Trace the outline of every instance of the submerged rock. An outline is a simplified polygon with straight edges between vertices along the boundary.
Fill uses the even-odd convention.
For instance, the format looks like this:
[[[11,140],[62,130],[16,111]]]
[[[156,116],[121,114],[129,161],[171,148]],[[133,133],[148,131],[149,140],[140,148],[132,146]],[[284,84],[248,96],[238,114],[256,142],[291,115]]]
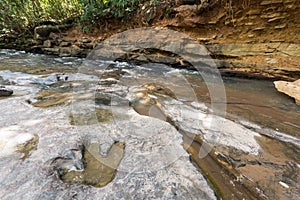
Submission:
[[[98,108],[93,111],[85,113],[70,113],[69,117],[70,119],[70,124],[73,125],[79,126],[82,125],[89,125],[96,124],[100,122],[104,122],[109,121],[113,119],[113,115],[111,111],[107,109],[102,109]]]
[[[13,90],[7,88],[3,86],[0,86],[0,97],[3,96],[11,96],[13,94]]]
[[[71,93],[65,93],[52,90],[42,90],[42,91],[38,93],[35,95],[35,99],[31,100],[28,102],[37,107],[46,107],[55,106],[67,103],[72,100],[70,99],[72,98]]]
[[[280,92],[284,93],[293,98],[294,98],[297,105],[300,105],[300,79],[298,80],[293,82],[281,81],[276,81],[274,82],[276,89]]]

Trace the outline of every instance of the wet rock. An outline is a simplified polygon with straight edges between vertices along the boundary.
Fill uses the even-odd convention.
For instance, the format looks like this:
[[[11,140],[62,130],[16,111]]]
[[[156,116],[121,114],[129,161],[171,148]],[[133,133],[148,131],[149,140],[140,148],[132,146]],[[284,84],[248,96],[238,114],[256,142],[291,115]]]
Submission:
[[[139,115],[130,108],[129,118],[115,122],[104,124],[100,126],[79,126],[74,129],[65,118],[64,106],[57,108],[37,109],[22,103],[24,99],[16,98],[15,102],[8,107],[4,105],[9,101],[0,101],[2,112],[1,119],[11,118],[10,123],[20,124],[32,132],[41,134],[41,139],[37,151],[33,153],[31,159],[21,164],[19,160],[8,161],[0,158],[1,166],[6,166],[0,173],[1,184],[0,193],[1,199],[9,199],[13,191],[19,190],[13,197],[20,198],[25,197],[31,199],[63,198],[70,199],[75,194],[77,199],[116,199],[123,198],[147,199],[152,198],[175,199],[179,196],[186,199],[216,199],[214,193],[201,174],[191,163],[188,155],[181,146],[182,136],[171,126],[159,120]],[[106,184],[116,171],[115,169],[104,167],[94,155],[87,163],[95,163],[86,168],[85,161],[85,152],[77,149],[78,140],[84,133],[100,139],[95,142],[93,140],[90,144],[96,144],[91,149],[98,151],[99,143],[108,140],[113,140],[108,146],[115,141],[126,141],[126,148],[124,157],[118,167],[114,179],[102,188],[87,187],[78,184],[100,185]],[[53,159],[57,160],[57,170],[60,176],[75,184],[67,184],[63,183],[49,165],[44,161]],[[103,148],[101,145],[101,161],[105,162],[107,151],[102,153]],[[10,111],[12,106],[20,105],[15,111],[12,116]],[[72,153],[60,154],[66,149],[71,149]],[[101,180],[99,171],[105,173],[105,177]],[[103,166],[102,168],[96,170],[93,166]],[[5,120],[0,120],[2,126],[5,126]],[[91,168],[90,172],[83,171]],[[121,112],[128,112],[127,108]],[[36,119],[34,123],[29,119]],[[122,128],[121,132],[116,125]],[[19,128],[15,131],[20,133]],[[0,131],[2,136],[2,128]],[[89,144],[85,144],[86,148]]]
[[[30,156],[30,152],[36,150],[37,150],[38,143],[39,141],[39,137],[38,135],[34,135],[34,136],[31,140],[27,141],[25,144],[22,144],[17,146],[17,152],[23,153],[23,157],[22,155],[21,159],[24,160]]]
[[[125,73],[126,75],[126,72],[122,70],[116,69],[118,70],[107,71],[103,72],[100,77],[102,79],[112,78],[117,80],[121,79],[121,78]]]
[[[68,57],[73,55],[73,49],[71,48],[61,48],[59,52],[59,56],[64,57]]]
[[[300,105],[300,80],[298,80],[293,82],[281,81],[276,81],[274,82],[275,86],[278,91],[286,94],[291,97],[295,99],[296,104]]]
[[[13,90],[7,88],[3,86],[0,86],[0,97],[3,96],[1,97],[6,96],[11,96],[13,94]]]
[[[71,150],[64,152],[62,156],[56,158],[51,161],[51,165],[58,171],[59,175],[64,175],[69,172],[72,171],[81,171],[84,169],[82,161],[82,149],[71,149]]]
[[[97,93],[95,96],[95,102],[96,104],[107,105],[111,105],[112,99],[111,95],[110,94],[102,93]]]
[[[62,48],[58,48],[59,50],[59,56],[64,57],[71,57],[69,56],[76,57],[85,57],[87,55],[88,51],[88,50],[76,48],[66,47]]]
[[[70,120],[70,124],[79,126],[82,125],[89,125],[96,124],[100,122],[105,122],[111,120],[112,120],[113,116],[112,112],[110,110],[104,109],[95,109],[97,110],[90,112],[77,114],[73,113],[72,112],[69,116]]]
[[[68,81],[69,77],[68,75],[64,73],[59,73],[61,74],[56,74],[56,77],[57,81]]]
[[[176,99],[176,96],[172,90],[160,84],[151,83],[143,85],[144,88],[146,88],[149,94],[157,95],[168,96],[172,98]]]
[[[203,112],[195,109],[189,106],[183,105],[180,106],[181,110],[178,110],[178,105],[171,105],[164,104],[164,110],[168,117],[174,121],[184,130],[199,135],[203,137],[205,142],[213,145],[217,144],[229,146],[239,149],[243,151],[254,155],[258,154],[261,148],[255,139],[255,137],[261,137],[258,133],[250,130],[230,120],[222,118],[218,116]]]
[[[125,149],[125,142],[115,142],[112,146],[106,156],[102,156],[100,153],[100,144],[96,143],[91,143],[86,145],[83,150],[83,159],[84,170],[78,170],[78,164],[76,165],[75,159],[71,157],[72,158],[62,158],[56,159],[54,163],[59,172],[61,178],[64,182],[69,183],[75,183],[80,184],[91,185],[95,187],[102,187],[106,185],[112,181],[117,173],[117,169],[123,157]]]
[[[73,96],[69,93],[60,92],[53,90],[43,90],[35,95],[35,99],[29,100],[30,101],[28,102],[37,107],[48,107],[55,106],[67,103],[71,101],[72,97]]]
[[[128,100],[124,98],[126,95],[128,91],[128,89],[126,86],[122,86],[118,84],[113,84],[113,88],[112,85],[99,85],[96,90],[95,98],[95,102],[96,104],[109,105],[129,105]]]
[[[166,115],[163,110],[162,106],[154,97],[154,96],[149,95],[147,89],[145,88],[140,88],[133,91],[133,98],[130,102],[130,106],[138,113],[142,115],[153,117],[159,119],[163,121],[166,121],[167,118]],[[150,84],[149,87],[151,87]],[[152,87],[154,86],[153,84]]]
[[[59,53],[60,49],[58,48],[42,48],[43,52],[46,54],[55,55],[59,55]]]

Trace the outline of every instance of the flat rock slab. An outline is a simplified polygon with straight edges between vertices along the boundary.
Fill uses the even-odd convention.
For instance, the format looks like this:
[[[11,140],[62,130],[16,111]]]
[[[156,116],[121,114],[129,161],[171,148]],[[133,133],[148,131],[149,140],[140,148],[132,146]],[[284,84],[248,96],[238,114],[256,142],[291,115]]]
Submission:
[[[300,105],[300,79],[298,80],[293,82],[281,81],[276,81],[274,82],[275,86],[278,91],[286,94],[295,99],[295,101],[297,105]]]

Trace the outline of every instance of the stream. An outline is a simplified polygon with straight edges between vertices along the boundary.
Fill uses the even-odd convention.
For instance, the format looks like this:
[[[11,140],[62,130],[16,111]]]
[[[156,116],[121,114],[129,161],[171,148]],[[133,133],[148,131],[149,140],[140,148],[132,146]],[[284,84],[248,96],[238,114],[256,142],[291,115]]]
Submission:
[[[271,81],[223,77],[227,100],[212,98],[207,86],[207,81],[211,80],[213,85],[213,78],[204,80],[197,71],[173,68],[164,64],[155,63],[135,64],[126,62],[98,61],[70,57],[66,58],[26,53],[12,50],[0,50],[0,84],[14,91],[13,95],[8,97],[0,97],[0,167],[0,199],[167,199],[297,199],[300,195],[299,173],[300,169],[300,107],[295,104],[292,99],[278,92]],[[226,109],[226,115],[222,116],[212,109],[212,103]]]

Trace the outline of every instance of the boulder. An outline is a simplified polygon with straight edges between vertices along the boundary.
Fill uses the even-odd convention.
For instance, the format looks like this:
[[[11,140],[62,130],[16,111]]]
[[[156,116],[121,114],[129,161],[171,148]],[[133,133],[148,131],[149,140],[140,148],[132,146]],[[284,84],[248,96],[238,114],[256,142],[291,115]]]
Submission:
[[[7,96],[11,96],[13,94],[13,90],[7,88],[3,86],[0,86],[0,97]]]
[[[276,81],[274,82],[276,89],[280,92],[284,93],[293,98],[294,98],[297,105],[300,105],[300,79],[298,80],[293,82],[281,81]]]

